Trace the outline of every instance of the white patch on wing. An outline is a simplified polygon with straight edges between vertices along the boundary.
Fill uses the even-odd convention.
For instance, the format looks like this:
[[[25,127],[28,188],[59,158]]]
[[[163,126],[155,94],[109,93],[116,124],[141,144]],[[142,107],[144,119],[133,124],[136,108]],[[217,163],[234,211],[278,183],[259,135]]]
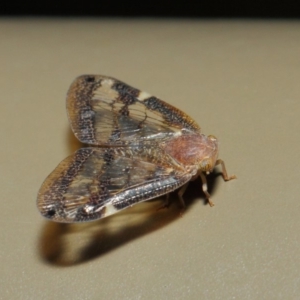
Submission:
[[[140,91],[140,92],[137,98],[141,101],[142,101],[152,96],[148,93],[143,91]]]
[[[109,203],[105,205],[105,210],[104,215],[105,217],[116,213],[119,210],[117,209],[116,209],[112,203]]]
[[[98,104],[99,106],[99,102],[104,104],[109,105],[119,96],[119,93],[115,90],[112,87],[115,82],[114,80],[107,78],[108,79],[103,79],[101,82],[101,84],[94,92],[93,96],[91,100],[96,102],[95,104],[93,101],[93,106],[97,105]],[[96,108],[95,107],[96,111],[100,109],[101,108]]]
[[[107,86],[112,87],[112,85],[113,85],[115,81],[109,78],[105,78],[107,79],[103,79],[101,83],[102,85],[106,85]]]

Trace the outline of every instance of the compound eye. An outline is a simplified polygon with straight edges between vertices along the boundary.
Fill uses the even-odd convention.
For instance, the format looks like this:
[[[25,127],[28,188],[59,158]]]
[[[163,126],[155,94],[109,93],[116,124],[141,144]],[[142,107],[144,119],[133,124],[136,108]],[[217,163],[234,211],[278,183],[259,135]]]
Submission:
[[[211,171],[212,167],[212,163],[210,158],[207,158],[203,159],[200,163],[200,168],[202,171],[207,173],[207,172],[209,173]]]
[[[211,141],[215,141],[218,139],[213,135],[209,135],[208,137]]]

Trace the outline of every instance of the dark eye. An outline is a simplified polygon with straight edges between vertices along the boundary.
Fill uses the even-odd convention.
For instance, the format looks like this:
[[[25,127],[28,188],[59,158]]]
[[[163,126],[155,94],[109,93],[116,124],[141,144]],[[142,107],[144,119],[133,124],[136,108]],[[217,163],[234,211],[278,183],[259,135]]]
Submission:
[[[54,216],[56,212],[54,209],[52,209],[48,211],[45,215],[45,216],[50,218]]]
[[[86,80],[85,78],[86,82],[89,82],[90,83],[95,81],[95,77],[93,76],[88,76],[87,78],[86,76]]]

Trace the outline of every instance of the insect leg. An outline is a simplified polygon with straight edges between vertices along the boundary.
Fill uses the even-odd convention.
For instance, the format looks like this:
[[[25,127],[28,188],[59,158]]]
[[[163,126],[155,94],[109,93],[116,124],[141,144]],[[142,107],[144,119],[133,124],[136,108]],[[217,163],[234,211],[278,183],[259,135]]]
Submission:
[[[178,198],[179,196],[180,203],[182,207],[180,214],[180,216],[182,216],[185,210],[186,204],[185,206],[185,202],[183,198],[183,194],[184,194],[189,184],[189,182],[186,183],[179,189],[178,194]]]
[[[185,202],[183,198],[183,194],[184,194],[189,184],[189,182],[185,183],[180,189],[179,188],[178,195],[182,208],[185,209]]]
[[[166,197],[162,206],[157,209],[158,210],[164,209],[165,208],[169,208],[170,204],[171,204],[169,200],[170,193],[168,193],[167,192]]]
[[[170,204],[169,198],[170,194],[171,193],[167,193],[166,196],[165,201],[165,205],[168,207]]]
[[[215,205],[214,204],[211,200],[210,198],[210,194],[207,191],[207,181],[205,176],[203,172],[199,172],[199,177],[201,178],[202,184],[202,189],[205,195],[208,202],[211,207]]]
[[[216,165],[220,164],[222,168],[222,174],[224,181],[227,181],[238,178],[234,175],[228,176],[224,161],[221,159],[219,159],[217,160],[215,165]]]

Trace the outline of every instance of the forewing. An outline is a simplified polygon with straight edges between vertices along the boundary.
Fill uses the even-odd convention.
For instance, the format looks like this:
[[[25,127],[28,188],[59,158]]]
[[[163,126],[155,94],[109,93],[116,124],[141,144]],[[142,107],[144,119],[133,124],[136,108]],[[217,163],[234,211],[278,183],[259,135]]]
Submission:
[[[55,221],[62,222],[80,222],[89,221],[105,217],[125,208],[169,192],[189,181],[193,174],[162,153],[158,148],[149,150],[147,146],[136,145],[131,147],[109,148],[83,148],[61,162],[45,181],[39,191],[37,205],[42,215]]]
[[[158,140],[162,140],[178,136],[187,132],[200,132],[200,127],[187,115],[178,109],[161,100],[113,78],[99,75],[83,75],[74,80],[70,88],[67,97],[67,109],[72,129],[77,138],[82,142],[88,144],[113,146],[127,145],[137,141]]]

